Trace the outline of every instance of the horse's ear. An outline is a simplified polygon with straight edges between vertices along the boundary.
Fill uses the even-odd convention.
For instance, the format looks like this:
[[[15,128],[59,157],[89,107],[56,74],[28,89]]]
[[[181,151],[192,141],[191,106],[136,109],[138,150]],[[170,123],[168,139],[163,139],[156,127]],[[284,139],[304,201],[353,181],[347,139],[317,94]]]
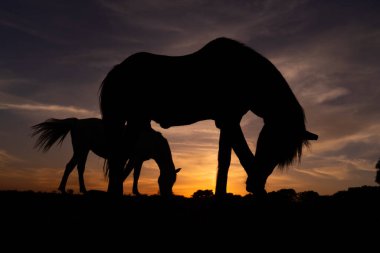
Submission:
[[[311,132],[307,131],[305,131],[305,139],[310,140],[318,140],[318,135],[315,134]]]
[[[177,173],[183,168],[177,168],[179,169],[175,169],[175,173]]]

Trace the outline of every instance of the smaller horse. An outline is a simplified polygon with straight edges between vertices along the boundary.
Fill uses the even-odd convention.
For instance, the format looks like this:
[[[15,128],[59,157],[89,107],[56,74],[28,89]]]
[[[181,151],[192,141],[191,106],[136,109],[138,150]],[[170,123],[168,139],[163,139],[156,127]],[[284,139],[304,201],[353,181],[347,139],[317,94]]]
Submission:
[[[33,131],[32,136],[39,135],[34,147],[40,149],[46,153],[57,141],[60,145],[70,131],[72,141],[73,153],[71,160],[67,163],[65,171],[58,189],[64,194],[69,175],[77,165],[78,174],[79,178],[80,192],[85,193],[86,189],[83,176],[86,162],[89,151],[90,151],[103,158],[108,159],[110,155],[109,149],[106,145],[106,139],[103,120],[95,118],[80,119],[71,118],[65,119],[49,119],[32,127]],[[139,195],[138,186],[138,180],[143,162],[150,159],[154,159],[160,170],[160,176],[158,181],[161,195],[171,195],[173,186],[176,179],[176,173],[181,169],[175,169],[169,145],[166,139],[158,132],[148,127],[138,138],[134,148],[128,150],[125,154],[130,153],[130,157],[123,157],[127,161],[123,175],[123,182],[134,168],[133,194]],[[125,126],[125,136],[128,136],[128,130]]]

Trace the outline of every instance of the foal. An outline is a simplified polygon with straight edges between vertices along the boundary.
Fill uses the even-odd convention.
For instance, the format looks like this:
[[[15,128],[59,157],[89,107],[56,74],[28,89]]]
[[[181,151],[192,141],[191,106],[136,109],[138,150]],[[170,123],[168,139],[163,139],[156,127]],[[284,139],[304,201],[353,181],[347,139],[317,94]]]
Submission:
[[[43,152],[47,152],[55,143],[61,144],[70,131],[72,141],[73,155],[71,159],[67,164],[60,184],[58,190],[64,193],[69,175],[77,165],[79,180],[80,192],[85,194],[86,190],[83,176],[86,162],[89,151],[90,151],[103,158],[108,159],[110,154],[106,139],[103,120],[96,118],[88,118],[84,119],[70,118],[65,119],[49,119],[32,127],[33,131],[32,136],[38,136],[35,144],[35,148],[42,149]],[[180,169],[175,170],[170,148],[166,139],[158,132],[150,128],[139,135],[136,146],[131,148],[126,145],[126,149],[132,150],[130,157],[124,157],[124,161],[130,160],[126,165],[123,177],[123,182],[134,168],[133,194],[139,195],[138,186],[138,180],[143,162],[150,159],[154,159],[159,167],[161,181],[159,178],[160,190],[160,194],[172,194],[171,190],[176,178],[175,175]],[[125,131],[128,131],[126,126]]]

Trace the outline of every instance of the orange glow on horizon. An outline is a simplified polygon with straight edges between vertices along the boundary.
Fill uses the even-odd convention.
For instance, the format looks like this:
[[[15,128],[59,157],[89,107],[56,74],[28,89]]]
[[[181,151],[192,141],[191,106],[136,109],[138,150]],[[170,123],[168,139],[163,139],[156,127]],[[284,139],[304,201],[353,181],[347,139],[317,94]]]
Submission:
[[[182,169],[177,176],[177,180],[173,188],[174,194],[189,197],[198,190],[210,190],[215,191],[217,168],[218,142],[219,132],[212,121],[203,121],[190,126],[161,129],[157,125],[151,124],[168,139],[171,149],[175,166]],[[326,158],[318,156],[318,152],[324,151],[333,140],[322,140],[310,151],[306,150],[301,163],[295,164],[288,169],[283,171],[276,169],[268,179],[266,186],[268,192],[286,188],[293,188],[298,192],[312,190],[322,194],[332,194],[339,190],[344,190],[351,186],[375,185],[374,181],[369,183],[365,178],[353,181],[350,174],[351,170],[349,166],[354,166],[360,168],[374,178],[376,172],[373,165],[363,160],[348,161],[343,158]],[[57,191],[65,166],[72,154],[71,141],[69,136],[64,142],[61,148],[55,147],[45,154],[34,150],[29,159],[21,159],[3,151],[0,157],[0,190],[27,190],[51,192]],[[94,190],[107,191],[108,183],[104,176],[102,169],[104,160],[90,153],[86,164],[85,179],[87,190]],[[159,170],[157,164],[152,160],[144,162],[139,182],[139,191],[143,194],[153,195],[159,193],[158,182]],[[233,152],[228,178],[227,192],[243,196],[249,193],[245,191],[247,175]],[[249,122],[245,116],[242,122],[242,128],[253,153],[256,139],[251,136],[256,136],[261,126],[257,121]],[[79,193],[78,175],[75,169],[68,179],[67,188]],[[132,194],[133,172],[124,183],[124,195]],[[33,140],[29,139],[30,145],[32,147]],[[352,136],[354,140],[362,137]],[[340,138],[337,142],[341,142]]]

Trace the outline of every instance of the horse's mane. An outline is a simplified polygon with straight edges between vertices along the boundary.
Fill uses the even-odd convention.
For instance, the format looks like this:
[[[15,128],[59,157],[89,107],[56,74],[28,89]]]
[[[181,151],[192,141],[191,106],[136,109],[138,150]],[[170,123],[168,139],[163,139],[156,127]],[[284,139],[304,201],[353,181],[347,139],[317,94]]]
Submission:
[[[269,145],[279,145],[278,159],[279,159],[278,167],[282,169],[291,165],[296,161],[299,163],[301,160],[303,147],[310,147],[309,139],[305,138],[306,128],[305,124],[306,120],[303,108],[298,104],[297,100],[294,100],[298,105],[294,107],[298,109],[285,117],[280,117],[281,121],[276,124],[273,128],[273,135],[277,137],[278,139],[276,143],[269,143]]]

